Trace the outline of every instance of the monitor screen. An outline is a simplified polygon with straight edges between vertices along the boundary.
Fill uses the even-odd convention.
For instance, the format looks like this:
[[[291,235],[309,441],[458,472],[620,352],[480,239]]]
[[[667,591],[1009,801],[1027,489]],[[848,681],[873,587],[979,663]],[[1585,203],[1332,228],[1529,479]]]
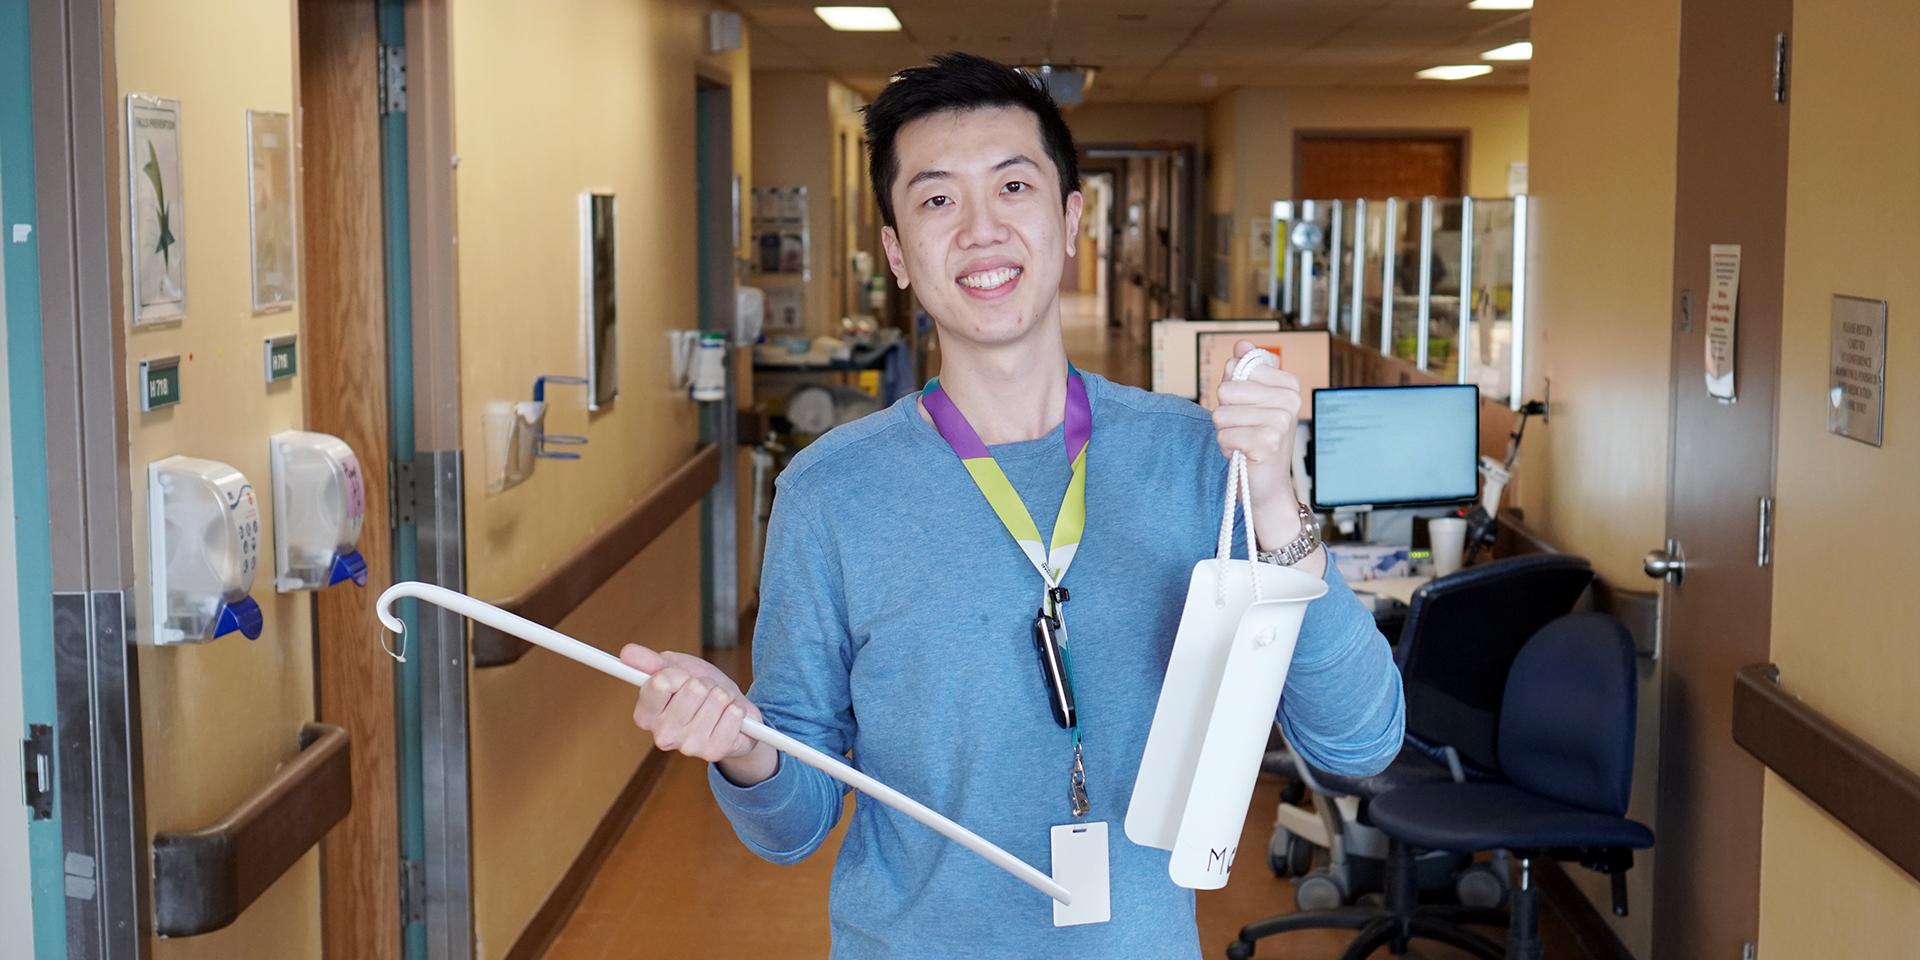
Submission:
[[[1476,497],[1479,422],[1478,388],[1473,384],[1325,389],[1315,391],[1313,399],[1313,499],[1316,508],[1457,503]]]
[[[1277,355],[1281,369],[1300,379],[1302,395],[1330,386],[1330,337],[1326,330],[1233,333],[1229,332],[1202,332],[1198,338],[1196,373],[1201,405],[1210,410],[1218,406],[1217,389],[1225,375],[1235,347],[1242,340],[1247,340]]]

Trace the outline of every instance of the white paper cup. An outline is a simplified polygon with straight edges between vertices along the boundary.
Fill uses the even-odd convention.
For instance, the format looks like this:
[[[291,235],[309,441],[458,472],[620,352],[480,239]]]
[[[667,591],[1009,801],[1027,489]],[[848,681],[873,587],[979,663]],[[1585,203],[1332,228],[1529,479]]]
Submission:
[[[1435,577],[1444,577],[1461,569],[1467,520],[1456,517],[1432,518],[1428,523],[1428,531],[1432,552]]]

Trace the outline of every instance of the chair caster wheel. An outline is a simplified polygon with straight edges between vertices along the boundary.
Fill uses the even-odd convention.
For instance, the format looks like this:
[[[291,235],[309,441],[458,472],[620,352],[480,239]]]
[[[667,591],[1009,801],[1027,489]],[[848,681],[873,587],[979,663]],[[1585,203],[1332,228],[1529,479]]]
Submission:
[[[1270,839],[1268,854],[1268,864],[1277,878],[1303,876],[1311,871],[1316,849],[1311,843],[1283,828],[1276,828]]]
[[[1250,960],[1253,955],[1253,945],[1244,941],[1237,941],[1227,946],[1226,953],[1228,960]]]
[[[1491,909],[1498,908],[1506,902],[1510,887],[1509,879],[1490,863],[1477,863],[1460,873],[1455,883],[1455,893],[1459,903],[1466,906]]]
[[[1296,907],[1302,911],[1335,909],[1346,904],[1349,895],[1344,885],[1327,870],[1316,870],[1299,880],[1295,893]]]

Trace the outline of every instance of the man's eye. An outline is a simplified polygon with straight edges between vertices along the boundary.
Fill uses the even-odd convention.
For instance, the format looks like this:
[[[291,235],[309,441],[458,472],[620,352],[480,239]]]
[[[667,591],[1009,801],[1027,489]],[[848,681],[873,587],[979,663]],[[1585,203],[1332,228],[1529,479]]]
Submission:
[[[1009,181],[1003,188],[1003,192],[1012,193],[1022,193],[1029,189],[1029,185],[1021,181]]]
[[[952,201],[946,195],[936,195],[929,198],[923,202],[922,206],[934,208],[943,207],[949,205]]]

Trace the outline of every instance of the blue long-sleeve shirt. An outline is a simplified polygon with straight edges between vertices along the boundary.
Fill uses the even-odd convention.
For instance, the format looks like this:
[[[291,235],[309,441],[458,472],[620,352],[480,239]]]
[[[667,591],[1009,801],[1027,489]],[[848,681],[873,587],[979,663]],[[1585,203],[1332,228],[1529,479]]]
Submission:
[[[1048,872],[1051,826],[1069,821],[1070,735],[1053,721],[1030,633],[1042,583],[953,452],[908,397],[879,413],[829,432],[796,457],[779,478],[763,573],[750,696],[772,726],[850,762]],[[899,957],[1190,960],[1199,956],[1193,894],[1168,879],[1168,852],[1130,843],[1122,827],[1195,561],[1215,553],[1227,468],[1207,413],[1190,402],[1121,386],[1083,372],[1092,410],[1084,537],[1063,583],[1072,595],[1065,608],[1093,819],[1110,823],[1111,922],[1056,929],[1050,900],[935,832],[876,802],[859,799],[832,878],[830,910],[834,960]],[[1329,563],[1327,595],[1309,606],[1278,716],[1292,745],[1319,769],[1359,774],[1383,768],[1401,747],[1403,696],[1385,639]],[[710,769],[712,791],[743,842],[766,860],[788,864],[814,853],[841,816],[845,787],[818,771],[783,757],[774,777],[744,789]],[[1046,438],[990,448],[1044,534],[1051,530],[1070,475],[1060,428]]]

